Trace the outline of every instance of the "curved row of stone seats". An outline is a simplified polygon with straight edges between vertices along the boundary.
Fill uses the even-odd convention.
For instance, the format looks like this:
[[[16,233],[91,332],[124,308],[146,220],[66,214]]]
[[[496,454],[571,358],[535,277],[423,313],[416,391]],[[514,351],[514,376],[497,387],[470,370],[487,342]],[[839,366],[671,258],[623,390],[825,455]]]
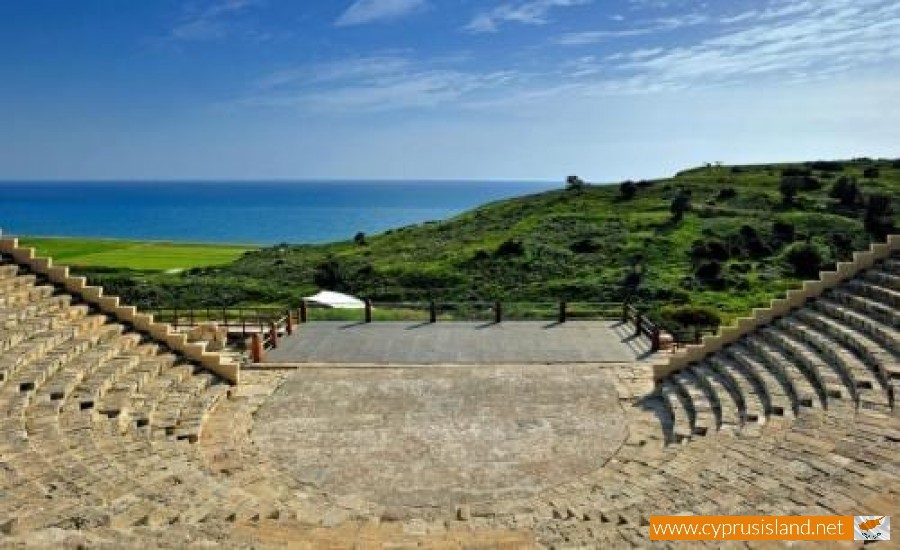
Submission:
[[[256,515],[263,506],[256,497],[232,487],[204,469],[193,443],[199,438],[207,415],[228,393],[231,386],[211,373],[167,351],[161,346],[81,304],[72,305],[72,298],[14,265],[0,264],[0,403],[0,531],[8,534],[50,527],[81,528],[176,522],[190,523],[215,518],[232,521]]]
[[[752,438],[735,431],[714,439],[701,439],[686,446],[649,447],[633,440],[596,474],[554,490],[545,500],[527,504],[536,511],[528,520],[544,545],[562,548],[600,548],[621,546],[652,546],[648,538],[649,515],[672,515],[684,513],[717,515],[853,515],[878,510],[896,510],[900,503],[900,487],[895,479],[900,463],[900,428],[896,421],[884,422],[885,418],[871,417],[857,421],[820,414],[802,415],[787,429],[766,432]],[[521,521],[521,515],[499,512],[496,520],[514,525]],[[658,429],[647,422],[646,430]],[[524,503],[515,503],[521,511]]]
[[[662,411],[662,424],[666,442],[682,442],[698,436],[710,435],[724,429],[756,430],[767,425],[781,426],[813,411],[824,409],[828,414],[852,417],[862,414],[897,415],[894,385],[900,377],[900,310],[897,306],[899,293],[888,285],[900,280],[900,261],[892,258],[879,263],[856,278],[837,287],[790,314],[756,330],[720,351],[661,380],[653,397]]]

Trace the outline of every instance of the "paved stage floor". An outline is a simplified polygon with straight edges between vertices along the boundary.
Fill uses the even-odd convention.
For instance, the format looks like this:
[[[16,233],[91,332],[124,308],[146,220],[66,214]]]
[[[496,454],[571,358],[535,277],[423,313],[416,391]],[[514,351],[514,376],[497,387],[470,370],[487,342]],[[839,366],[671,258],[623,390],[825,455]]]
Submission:
[[[615,321],[575,321],[562,324],[547,322],[505,322],[501,324],[458,322],[446,322],[434,324],[399,322],[354,323],[318,321],[302,325],[294,335],[280,340],[279,347],[266,353],[265,363],[434,364],[483,364],[610,362],[628,362],[646,357],[649,351],[649,343],[646,338],[633,338],[633,326]]]

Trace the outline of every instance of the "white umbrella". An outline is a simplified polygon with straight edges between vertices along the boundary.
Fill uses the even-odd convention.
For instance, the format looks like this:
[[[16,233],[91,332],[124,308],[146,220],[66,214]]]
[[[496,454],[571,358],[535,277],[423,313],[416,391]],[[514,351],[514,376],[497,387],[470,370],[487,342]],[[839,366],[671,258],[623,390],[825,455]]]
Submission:
[[[349,295],[331,291],[321,291],[315,295],[303,298],[303,300],[313,302],[337,309],[365,309],[365,303],[361,300],[355,297]]]

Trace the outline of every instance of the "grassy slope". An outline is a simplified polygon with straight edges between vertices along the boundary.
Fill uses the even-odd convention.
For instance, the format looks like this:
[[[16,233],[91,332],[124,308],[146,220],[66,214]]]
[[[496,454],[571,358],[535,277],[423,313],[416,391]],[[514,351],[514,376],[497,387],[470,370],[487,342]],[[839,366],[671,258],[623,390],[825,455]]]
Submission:
[[[833,261],[847,258],[852,251],[866,247],[871,242],[863,227],[862,210],[842,210],[827,194],[832,181],[842,175],[857,177],[866,193],[881,192],[900,197],[900,171],[889,162],[879,162],[880,178],[862,179],[862,170],[875,162],[846,162],[842,174],[813,173],[825,185],[819,190],[801,192],[796,206],[784,207],[778,190],[782,166],[698,168],[640,188],[634,200],[622,200],[618,186],[590,186],[580,191],[553,191],[486,205],[445,222],[422,224],[371,236],[363,246],[349,242],[264,249],[248,253],[229,265],[193,270],[183,275],[96,273],[91,276],[137,302],[188,305],[296,303],[298,296],[317,290],[316,275],[324,262],[330,264],[337,280],[329,287],[385,300],[413,300],[434,297],[444,300],[576,300],[613,301],[622,299],[621,281],[638,256],[646,270],[637,300],[654,309],[673,302],[713,306],[727,318],[747,312],[797,284],[798,279],[786,270],[780,256],[788,242],[773,234],[774,222],[790,223],[795,229],[794,241],[811,239],[823,245]],[[731,258],[725,261],[721,288],[715,288],[695,278],[690,252],[696,240],[718,240],[732,248]],[[693,210],[677,223],[672,222],[668,205],[680,188],[691,189]],[[753,228],[766,247],[752,258],[742,251],[740,231],[745,224]],[[719,191],[727,186],[737,191],[734,198],[717,199]],[[522,244],[520,248],[500,248],[507,240]]]
[[[153,271],[180,270],[226,264],[233,261],[252,248],[247,247],[226,245],[184,244],[160,242],[143,242],[115,240],[63,238],[21,238],[22,245],[36,248],[40,254],[52,257],[60,263],[82,267],[128,268],[136,270]]]

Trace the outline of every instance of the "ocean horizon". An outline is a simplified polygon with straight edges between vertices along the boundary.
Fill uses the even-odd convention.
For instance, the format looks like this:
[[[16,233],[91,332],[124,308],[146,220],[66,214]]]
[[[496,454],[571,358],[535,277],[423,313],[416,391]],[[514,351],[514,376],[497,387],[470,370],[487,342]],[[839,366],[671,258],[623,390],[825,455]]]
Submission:
[[[447,219],[485,203],[562,187],[560,182],[409,180],[277,180],[255,181],[201,180],[179,181],[57,181],[0,181],[0,228],[5,234],[48,237],[69,237],[271,245],[281,243],[312,244],[351,239],[358,231],[373,234],[408,225]]]

